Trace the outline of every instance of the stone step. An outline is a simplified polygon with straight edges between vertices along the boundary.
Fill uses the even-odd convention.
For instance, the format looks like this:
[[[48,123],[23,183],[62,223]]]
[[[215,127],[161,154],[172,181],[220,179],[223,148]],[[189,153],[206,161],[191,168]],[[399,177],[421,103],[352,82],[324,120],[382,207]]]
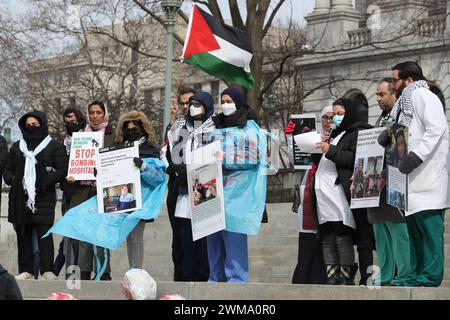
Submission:
[[[177,293],[189,300],[202,300],[206,298],[210,300],[322,300],[383,300],[450,299],[450,288],[408,288],[386,287],[371,290],[366,287],[352,286],[295,285],[287,284],[281,284],[249,283],[245,284],[225,283],[203,283],[158,281],[156,298],[172,293]],[[19,286],[25,299],[44,299],[54,292],[66,292],[81,300],[103,299],[108,300],[123,300],[124,296],[121,292],[120,281],[103,282],[91,281],[81,281],[81,289],[68,290],[65,281],[46,281],[20,280]]]

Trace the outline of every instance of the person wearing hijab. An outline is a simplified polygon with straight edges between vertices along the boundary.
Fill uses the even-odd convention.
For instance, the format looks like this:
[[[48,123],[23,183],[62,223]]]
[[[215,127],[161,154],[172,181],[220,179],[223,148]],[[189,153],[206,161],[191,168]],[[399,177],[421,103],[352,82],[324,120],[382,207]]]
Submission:
[[[183,251],[183,281],[199,281],[206,282],[209,278],[209,272],[207,244],[206,238],[193,241],[192,233],[191,218],[188,214],[188,188],[186,166],[183,155],[184,151],[188,148],[192,149],[195,143],[199,148],[203,143],[202,135],[195,135],[196,130],[200,126],[212,124],[211,118],[214,113],[213,97],[208,93],[199,91],[189,98],[189,110],[186,116],[186,122],[183,133],[190,133],[188,137],[184,136],[180,136],[174,141],[179,141],[178,145],[174,144],[173,151],[177,150],[181,151],[178,164],[172,154],[172,166],[175,173],[178,192],[177,200],[175,208],[175,218],[179,219]]]
[[[314,180],[320,158],[317,154],[312,154],[311,158],[313,162],[311,169],[306,171],[301,185],[305,187],[300,196],[301,201],[298,210],[299,229],[298,250],[298,258],[297,265],[294,271],[292,282],[294,284],[326,284],[326,270],[323,258],[322,244],[317,235],[318,226],[316,209],[314,199]],[[322,141],[327,141],[330,133],[333,114],[333,109],[331,105],[323,109],[320,114],[321,124],[321,131]],[[295,129],[295,125],[292,121],[287,127],[286,134],[292,134]]]
[[[102,101],[94,101],[87,107],[87,124],[83,132],[104,132],[103,147],[111,147],[114,143],[114,137],[113,130],[109,123],[109,117],[108,110]],[[89,199],[97,194],[96,185],[95,181],[75,181],[74,177],[68,175],[65,180],[70,184],[75,184],[75,191],[71,199],[69,209],[74,207]],[[81,273],[81,280],[90,280],[92,271],[94,270],[94,262],[95,258],[93,245],[83,241],[79,241],[78,263]],[[110,271],[110,252],[107,248],[107,266],[105,272],[100,279],[108,281],[111,280]],[[97,247],[97,255],[100,261],[101,265],[103,265],[105,257],[104,248]]]
[[[33,266],[32,231],[36,232],[38,240],[39,251],[40,271],[42,278],[50,280],[56,278],[53,272],[54,249],[52,236],[41,239],[53,225],[55,216],[56,196],[55,185],[63,180],[67,173],[68,160],[62,145],[50,137],[48,132],[47,117],[43,112],[33,111],[27,113],[20,118],[18,122],[23,138],[13,144],[5,160],[4,167],[4,179],[6,184],[10,185],[8,221],[12,223],[17,235],[19,274],[16,279],[33,279]]]
[[[223,230],[207,236],[208,248],[208,256],[210,272],[209,282],[248,282],[248,252],[247,235],[239,233]],[[256,111],[247,105],[244,93],[238,88],[229,87],[222,92],[221,97],[221,112],[212,118],[215,128],[219,129],[236,127],[243,130],[249,120],[257,121]],[[224,182],[232,171],[224,168],[223,169]]]
[[[318,143],[323,153],[315,177],[315,190],[317,202],[317,213],[322,241],[324,260],[327,270],[327,284],[337,285],[339,284],[354,285],[354,279],[358,266],[355,261],[352,236],[356,228],[355,236],[358,248],[361,276],[360,284],[366,284],[368,278],[367,267],[372,265],[372,247],[370,231],[371,226],[367,222],[367,209],[350,210],[350,189],[355,157],[358,134],[360,130],[368,129],[372,126],[359,121],[359,112],[351,100],[340,98],[333,103],[333,122],[336,128],[330,135],[331,141]]]
[[[139,145],[139,158],[133,158],[134,165],[141,171],[141,189],[148,188],[154,184],[159,184],[157,180],[149,181],[144,174],[154,169],[150,166],[146,166],[143,159],[150,158],[159,158],[159,151],[154,147],[155,141],[155,132],[148,118],[143,112],[131,111],[124,114],[119,118],[116,133],[116,143],[127,143],[137,141]],[[143,238],[146,222],[153,222],[153,218],[149,220],[141,220],[127,237],[127,249],[129,265],[130,270],[131,268],[143,269],[144,249],[144,243]],[[164,174],[161,175],[161,180],[164,180]],[[154,172],[152,176],[156,176]]]

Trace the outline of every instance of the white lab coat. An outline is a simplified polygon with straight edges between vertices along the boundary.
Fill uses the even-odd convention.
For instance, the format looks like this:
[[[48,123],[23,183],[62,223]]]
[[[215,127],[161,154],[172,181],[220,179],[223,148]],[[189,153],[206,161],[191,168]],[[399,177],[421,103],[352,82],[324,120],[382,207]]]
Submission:
[[[416,154],[423,162],[420,166],[411,172],[408,177],[408,209],[405,214],[408,216],[426,210],[430,210],[443,209],[447,207],[447,188],[448,184],[447,165],[447,158],[449,150],[448,123],[439,98],[426,88],[420,88],[413,91],[412,95],[413,109],[413,116],[409,128],[409,132],[408,149]]]
[[[344,225],[346,225],[354,229],[356,228],[356,223],[343,189],[342,184],[335,185],[338,175],[335,163],[324,156],[322,156],[315,177],[315,189],[317,200],[317,212],[319,224],[323,224],[327,222],[335,222],[342,221]],[[331,144],[336,145],[344,134],[346,132],[343,132],[334,139]]]

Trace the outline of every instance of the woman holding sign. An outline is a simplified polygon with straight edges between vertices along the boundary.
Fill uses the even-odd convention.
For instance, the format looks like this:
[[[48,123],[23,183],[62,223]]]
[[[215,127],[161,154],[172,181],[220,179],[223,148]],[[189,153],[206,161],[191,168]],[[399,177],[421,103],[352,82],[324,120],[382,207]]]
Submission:
[[[146,166],[145,159],[152,158],[159,158],[159,151],[153,145],[155,142],[155,135],[154,130],[149,120],[143,112],[132,111],[122,115],[119,119],[116,134],[116,142],[121,143],[137,141],[139,144],[139,158],[134,158],[134,164],[141,172],[141,184],[143,195],[146,188],[157,185],[165,179],[164,173],[158,171],[151,166]],[[143,269],[144,245],[143,236],[146,222],[150,222],[154,220],[141,220],[127,238],[127,250],[130,269],[134,268]],[[131,194],[128,191],[126,184],[123,188],[123,192],[120,198],[119,203],[123,202],[122,206],[126,206]]]
[[[88,107],[87,111],[88,115],[87,124],[83,132],[104,132],[103,147],[113,146],[114,140],[113,128],[109,124],[109,115],[106,106],[100,101],[93,101]],[[73,176],[67,176],[65,180],[69,183],[75,183],[76,189],[70,201],[70,209],[89,199],[97,194],[96,185],[95,180],[74,181],[76,180]],[[92,244],[80,240],[79,247],[79,265],[81,272],[81,280],[91,280],[91,273],[94,267],[93,262],[95,258]],[[105,273],[102,276],[100,280],[111,280],[110,271],[111,273],[110,266],[109,251],[107,249],[108,261]],[[104,248],[98,247],[97,250],[97,254],[101,264],[104,262]]]
[[[333,104],[333,122],[337,128],[330,135],[332,141],[318,143],[323,155],[316,173],[315,189],[317,200],[317,212],[322,240],[324,260],[327,268],[327,284],[335,284],[354,285],[354,279],[357,268],[354,255],[352,234],[354,233],[358,247],[361,277],[360,284],[366,285],[368,276],[366,268],[372,264],[372,248],[370,226],[367,221],[367,214],[366,209],[350,210],[350,189],[356,150],[358,131],[372,127],[359,121],[359,112],[350,99],[338,99]]]

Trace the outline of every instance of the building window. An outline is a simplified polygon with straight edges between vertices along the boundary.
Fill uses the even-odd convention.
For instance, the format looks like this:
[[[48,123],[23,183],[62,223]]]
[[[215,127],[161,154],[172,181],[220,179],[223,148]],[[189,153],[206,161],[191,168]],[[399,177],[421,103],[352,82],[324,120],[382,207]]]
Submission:
[[[219,81],[212,81],[211,84],[211,94],[213,98],[214,103],[215,105],[219,104]]]
[[[197,83],[193,85],[193,87],[195,91],[201,91],[202,89],[202,85],[201,83]]]
[[[161,88],[160,91],[160,102],[163,103],[164,103],[165,97],[165,88]]]
[[[54,82],[55,86],[58,86],[62,84],[63,78],[63,73],[60,71],[55,71],[54,78]]]
[[[49,82],[49,78],[47,73],[41,73],[40,76],[40,81],[43,86],[48,86]]]
[[[147,90],[144,90],[144,107],[147,108],[151,108],[151,107],[153,104],[153,90],[149,89],[145,89]]]
[[[75,108],[76,108],[76,98],[74,97],[70,97],[69,99],[69,103],[70,107]]]

